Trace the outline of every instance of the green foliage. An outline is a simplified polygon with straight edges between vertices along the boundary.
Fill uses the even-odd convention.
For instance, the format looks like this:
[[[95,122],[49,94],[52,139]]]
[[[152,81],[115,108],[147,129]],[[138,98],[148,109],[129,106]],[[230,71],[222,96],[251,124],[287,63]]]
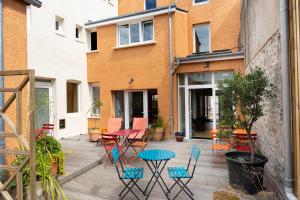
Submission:
[[[160,116],[159,115],[152,125],[153,128],[163,128],[164,127],[164,123],[162,117]]]
[[[231,138],[229,137],[231,137],[233,133],[232,129],[222,129],[222,128],[216,133],[218,134],[216,134],[219,139],[222,139],[227,140]]]
[[[90,108],[87,113],[90,113],[92,115],[96,113],[98,112],[96,111],[100,112],[100,108],[103,106],[102,102],[98,99],[96,100],[92,103]],[[93,126],[92,130],[96,130],[98,129],[96,121],[97,123],[97,121],[95,118],[94,120],[94,128]]]
[[[275,96],[274,92],[274,85],[270,83],[266,75],[264,70],[258,67],[250,69],[250,72],[244,76],[239,73],[235,73],[231,79],[226,79],[219,82],[219,87],[221,95],[220,97],[221,111],[223,115],[224,119],[222,121],[223,124],[231,125],[235,127],[239,127],[244,128],[247,132],[249,139],[251,143],[252,154],[252,158],[254,158],[255,147],[250,135],[254,122],[264,115],[263,109],[265,105],[265,100],[273,98]]]
[[[41,179],[42,183],[42,187],[44,195],[50,195],[51,200],[67,199],[63,192],[59,182],[56,178],[52,173],[52,164],[57,162],[58,167],[58,171],[57,176],[64,174],[64,155],[60,144],[54,137],[50,136],[46,136],[36,142],[36,171],[37,177]],[[23,183],[24,187],[29,186],[30,180],[30,168],[28,163],[23,169]],[[21,163],[21,161],[26,157],[22,156],[17,156],[13,164],[17,166]],[[13,182],[9,187],[15,187],[17,183]]]

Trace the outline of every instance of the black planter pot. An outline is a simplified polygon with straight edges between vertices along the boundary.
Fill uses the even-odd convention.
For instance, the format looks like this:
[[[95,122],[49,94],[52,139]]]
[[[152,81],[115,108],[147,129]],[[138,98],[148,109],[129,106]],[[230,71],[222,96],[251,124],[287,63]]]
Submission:
[[[263,190],[263,181],[264,165],[268,162],[268,158],[264,156],[256,154],[256,159],[254,162],[246,161],[245,162],[245,158],[249,160],[250,160],[251,154],[252,153],[246,152],[229,152],[225,154],[225,156],[227,161],[229,174],[229,179],[231,186],[241,189],[250,194],[254,194],[258,192]]]

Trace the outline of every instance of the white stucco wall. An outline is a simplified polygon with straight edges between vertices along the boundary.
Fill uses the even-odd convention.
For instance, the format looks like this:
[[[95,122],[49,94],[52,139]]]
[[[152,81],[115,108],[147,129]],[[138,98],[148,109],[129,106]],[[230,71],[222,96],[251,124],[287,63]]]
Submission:
[[[43,0],[42,8],[36,8],[32,6],[28,6],[28,65],[30,69],[36,69],[36,77],[51,79],[53,84],[53,98],[54,106],[53,111],[56,115],[55,126],[55,134],[56,138],[67,137],[84,133],[87,133],[87,112],[90,106],[90,94],[87,82],[87,67],[86,54],[88,47],[85,30],[83,30],[82,38],[82,42],[75,40],[75,28],[77,24],[83,27],[88,20],[94,20],[111,17],[117,15],[118,9],[117,0],[61,0]],[[79,113],[67,114],[66,99],[66,84],[67,80],[73,80],[80,81],[79,91]],[[55,16],[64,17],[64,32],[63,36],[56,33],[55,28]],[[58,119],[66,119],[66,129],[59,129]]]

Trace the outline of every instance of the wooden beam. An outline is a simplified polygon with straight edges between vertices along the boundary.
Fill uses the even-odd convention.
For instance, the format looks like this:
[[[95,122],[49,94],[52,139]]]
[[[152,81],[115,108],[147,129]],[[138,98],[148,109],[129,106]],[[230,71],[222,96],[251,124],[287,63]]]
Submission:
[[[17,166],[5,165],[0,165],[0,169],[3,170],[16,170],[19,168]]]
[[[3,112],[4,113],[9,107],[13,102],[15,100],[16,96],[16,92],[14,92],[5,103],[1,109],[0,112]],[[26,76],[16,89],[16,91],[21,90],[25,87],[29,80],[29,76]]]
[[[5,71],[0,71],[0,76],[14,76],[25,75],[29,75],[30,70],[7,70]]]
[[[0,133],[0,138],[14,137],[16,137],[14,133]]]
[[[17,188],[17,200],[23,200],[23,182],[22,175],[22,171],[18,171],[16,176]]]
[[[16,93],[16,134],[21,135],[22,135],[22,93],[19,89]]]
[[[29,73],[29,126],[30,154],[30,200],[36,200],[36,164],[35,145],[36,142],[35,139],[34,131],[35,127],[35,73],[32,69]]]
[[[0,92],[15,92],[16,89],[14,88],[0,88]]]
[[[18,169],[14,172],[12,173],[8,180],[4,183],[3,187],[0,188],[0,192],[3,192],[14,179],[19,171],[23,171],[22,170],[26,163],[28,163],[29,157],[28,157],[24,159],[18,167]]]
[[[28,155],[30,154],[29,151],[26,151],[14,149],[0,149],[0,154],[15,155]]]
[[[4,191],[1,193],[4,199],[7,200],[13,200],[13,199],[7,191]],[[3,184],[0,180],[0,187],[3,187]]]

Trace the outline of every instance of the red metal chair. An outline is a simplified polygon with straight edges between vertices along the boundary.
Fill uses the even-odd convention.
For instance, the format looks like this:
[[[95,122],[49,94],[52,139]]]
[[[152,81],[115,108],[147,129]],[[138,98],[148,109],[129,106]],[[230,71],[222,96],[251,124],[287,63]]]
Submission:
[[[54,124],[44,123],[42,127],[42,129],[43,131],[48,133],[48,135],[54,136],[54,132],[53,134],[54,128]]]
[[[103,135],[100,141],[101,142],[103,147],[104,147],[106,153],[105,154],[103,158],[107,157],[106,158],[106,160],[105,167],[106,165],[108,160],[110,160],[113,165],[113,160],[112,151],[115,146],[117,146],[119,150],[120,153],[121,151],[121,157],[119,158],[123,159],[123,155],[122,152],[124,151],[122,151],[124,147],[119,145],[118,146],[118,142],[116,138],[109,136]]]
[[[110,118],[108,121],[108,128],[106,133],[102,133],[98,139],[97,143],[97,147],[98,146],[102,139],[103,135],[114,132],[120,130],[120,129],[122,125],[122,118]],[[112,141],[114,138],[110,136],[109,136],[105,137],[108,139],[109,137]]]
[[[140,131],[136,134],[129,136],[129,138],[127,139],[134,140],[140,140],[144,137],[147,127],[147,118],[134,118],[133,120],[133,124],[132,129],[137,130],[138,130]]]

